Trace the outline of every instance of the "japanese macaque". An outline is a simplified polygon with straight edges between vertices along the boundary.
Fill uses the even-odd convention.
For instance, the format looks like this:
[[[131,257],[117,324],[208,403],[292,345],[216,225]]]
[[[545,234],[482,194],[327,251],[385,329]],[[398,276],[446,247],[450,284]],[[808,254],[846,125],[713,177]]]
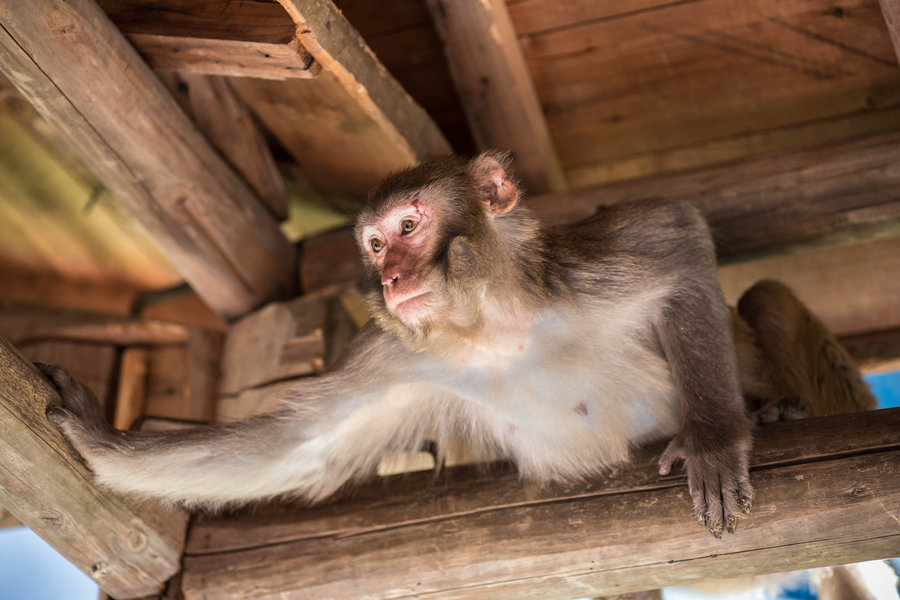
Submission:
[[[335,370],[286,392],[277,410],[239,422],[183,432],[141,433],[114,431],[102,417],[92,394],[58,368],[43,369],[61,392],[64,406],[47,411],[102,483],[113,490],[162,498],[194,507],[220,507],[278,495],[320,501],[352,479],[371,474],[385,452],[415,450],[432,441],[439,450],[456,440],[513,460],[525,478],[542,481],[584,478],[628,459],[630,447],[659,439],[672,438],[658,463],[662,475],[683,461],[696,518],[716,535],[733,530],[738,516],[750,507],[753,492],[748,474],[753,411],[768,419],[869,407],[873,401],[846,353],[783,285],[760,283],[743,297],[736,314],[726,306],[717,281],[714,248],[703,216],[688,203],[646,201],[609,206],[588,220],[567,227],[543,228],[524,207],[506,154],[485,153],[469,161],[456,157],[440,158],[390,177],[372,192],[355,228],[368,278],[367,300],[373,315]]]

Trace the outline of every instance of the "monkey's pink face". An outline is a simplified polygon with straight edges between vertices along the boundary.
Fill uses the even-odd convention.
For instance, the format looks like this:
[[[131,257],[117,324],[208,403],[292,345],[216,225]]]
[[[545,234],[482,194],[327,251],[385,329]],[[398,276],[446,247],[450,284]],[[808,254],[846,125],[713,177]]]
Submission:
[[[414,198],[369,221],[362,229],[362,242],[372,263],[380,271],[384,299],[389,312],[407,324],[416,325],[437,308],[439,294],[433,272],[428,266],[434,249],[436,234],[434,208],[418,198]]]

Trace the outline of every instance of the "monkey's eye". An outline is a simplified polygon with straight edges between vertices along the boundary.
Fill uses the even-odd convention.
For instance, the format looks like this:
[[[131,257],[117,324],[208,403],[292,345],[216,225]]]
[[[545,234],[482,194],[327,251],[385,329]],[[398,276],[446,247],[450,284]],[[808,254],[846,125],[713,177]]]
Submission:
[[[384,245],[382,241],[377,238],[372,238],[370,241],[370,247],[374,253],[379,253],[382,249]]]
[[[410,233],[415,229],[417,225],[416,221],[409,219],[404,219],[401,223],[401,233],[406,234]]]

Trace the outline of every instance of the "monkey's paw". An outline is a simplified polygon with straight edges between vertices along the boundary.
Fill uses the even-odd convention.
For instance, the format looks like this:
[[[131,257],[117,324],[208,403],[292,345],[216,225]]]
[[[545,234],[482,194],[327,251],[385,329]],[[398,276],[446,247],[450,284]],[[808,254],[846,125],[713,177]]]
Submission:
[[[739,440],[723,448],[705,449],[683,435],[678,435],[671,441],[659,459],[660,475],[668,475],[676,463],[682,460],[687,476],[688,488],[692,499],[694,514],[700,524],[708,529],[715,537],[720,538],[724,531],[734,533],[739,516],[748,513],[752,504],[753,490],[749,480],[748,463],[750,440]]]
[[[99,402],[94,394],[62,368],[54,365],[36,363],[35,365],[45,377],[57,390],[62,400],[62,406],[47,408],[47,417],[62,433],[83,458],[88,467],[93,469],[95,460],[103,453],[121,444],[116,432],[108,423]]]

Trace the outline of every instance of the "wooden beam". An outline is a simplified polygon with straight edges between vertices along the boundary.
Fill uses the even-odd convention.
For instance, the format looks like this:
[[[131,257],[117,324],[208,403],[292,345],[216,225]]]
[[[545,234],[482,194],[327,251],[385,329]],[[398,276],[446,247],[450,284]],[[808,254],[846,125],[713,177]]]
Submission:
[[[757,491],[753,509],[735,534],[716,541],[690,517],[690,501],[682,475],[659,477],[656,462],[663,445],[636,452],[632,466],[582,484],[540,486],[523,483],[512,469],[498,467],[487,472],[470,469],[450,469],[435,481],[429,472],[379,480],[336,503],[310,508],[287,506],[245,512],[234,518],[202,517],[193,525],[185,552],[183,588],[186,598],[415,598],[569,598],[623,593],[716,578],[743,576],[894,556],[900,552],[900,408],[874,412],[762,426],[752,460],[752,479]]]
[[[720,257],[733,261],[827,245],[834,245],[897,236],[900,230],[900,132],[893,132],[823,147],[772,154],[725,165],[641,179],[531,198],[529,205],[540,218],[549,223],[567,223],[589,216],[600,206],[649,197],[687,199],[703,209],[712,226]]]
[[[163,73],[161,78],[175,98],[208,139],[253,189],[275,219],[281,222],[289,217],[285,185],[263,132],[259,128],[250,110],[234,91],[227,78],[189,73]],[[204,5],[196,2],[192,5]]]
[[[59,404],[58,395],[31,364],[4,339],[0,338],[0,487],[0,503],[99,584],[102,589],[114,597],[130,598],[158,593],[166,581],[178,571],[187,519],[183,512],[149,503],[115,497],[95,487],[92,476],[62,436],[45,417],[46,407]]]
[[[900,273],[900,236],[866,243],[818,248],[809,251],[723,265],[718,270],[719,280],[727,301],[734,306],[745,291],[761,279],[776,279],[788,285],[795,293],[832,332],[839,336],[848,336],[900,326],[900,277],[884,276],[888,273]]]
[[[206,0],[199,2],[188,0],[99,0],[100,5],[119,29],[125,34],[151,66],[157,69],[199,74],[278,79],[316,77],[322,68],[295,38],[295,26],[288,14],[275,2],[233,2],[226,0]]]
[[[887,26],[898,62],[900,60],[900,0],[879,0],[879,4]]]
[[[363,195],[388,173],[408,167],[424,159],[451,152],[449,144],[429,116],[404,90],[376,58],[360,36],[330,0],[282,0],[282,4],[297,26],[297,38],[322,66],[323,72],[315,80],[277,82],[246,78],[234,79],[231,83],[267,128],[297,161],[304,176],[310,183],[327,191]]]
[[[19,344],[31,343],[43,340],[66,340],[116,345],[155,344],[183,344],[188,340],[191,329],[183,325],[152,319],[128,317],[48,307],[10,301],[0,300],[0,334]]]
[[[293,294],[295,252],[247,186],[221,159],[186,116],[134,49],[92,0],[38,0],[23,6],[0,5],[0,68],[49,122],[62,131],[108,188],[132,211],[166,252],[194,289],[220,316],[234,318],[268,300]]]
[[[428,0],[427,4],[437,29],[443,41],[451,73],[477,146],[483,150],[491,149],[510,150],[516,155],[519,175],[531,193],[540,193],[563,190],[567,187],[565,176],[512,22],[504,0],[466,0],[462,1]]]

